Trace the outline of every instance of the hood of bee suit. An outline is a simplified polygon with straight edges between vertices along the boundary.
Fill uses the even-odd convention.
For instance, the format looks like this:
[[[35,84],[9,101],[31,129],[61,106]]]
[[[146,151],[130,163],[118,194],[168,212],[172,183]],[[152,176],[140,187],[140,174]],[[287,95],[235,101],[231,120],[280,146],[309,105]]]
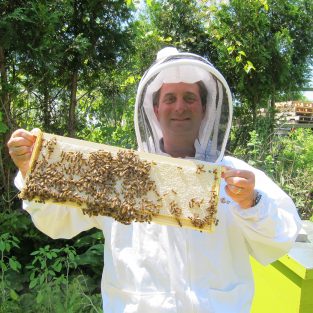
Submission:
[[[135,109],[135,128],[138,146],[139,151],[143,151],[153,153],[167,155],[162,150],[162,133],[161,128],[153,109],[153,94],[159,90],[164,83],[195,83],[202,80],[208,92],[205,115],[201,123],[198,137],[195,142],[196,153],[195,158],[201,160],[212,162],[219,162],[223,157],[231,125],[232,113],[232,102],[230,90],[226,81],[219,71],[209,62],[205,59],[195,54],[178,52],[176,48],[171,48],[167,47],[159,51],[156,62],[146,71],[139,84],[137,93]]]

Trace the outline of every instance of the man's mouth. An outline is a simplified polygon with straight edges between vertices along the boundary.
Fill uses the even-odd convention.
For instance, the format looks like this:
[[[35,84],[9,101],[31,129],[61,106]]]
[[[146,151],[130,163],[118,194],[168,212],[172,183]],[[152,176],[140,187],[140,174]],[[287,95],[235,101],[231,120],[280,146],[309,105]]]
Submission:
[[[178,122],[183,121],[187,121],[191,119],[189,118],[172,118],[172,121],[180,121]]]

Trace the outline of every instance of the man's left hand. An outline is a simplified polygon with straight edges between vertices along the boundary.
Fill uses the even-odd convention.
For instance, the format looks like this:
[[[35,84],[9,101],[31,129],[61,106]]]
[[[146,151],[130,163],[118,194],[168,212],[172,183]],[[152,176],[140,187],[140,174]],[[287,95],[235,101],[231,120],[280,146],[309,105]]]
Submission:
[[[233,168],[227,167],[223,167],[222,178],[224,178],[227,185],[226,185],[225,189],[228,196],[232,198],[232,200],[239,204],[241,208],[246,209],[252,207],[254,203],[255,191],[254,192],[255,182],[255,177],[254,173],[246,170],[238,170]]]

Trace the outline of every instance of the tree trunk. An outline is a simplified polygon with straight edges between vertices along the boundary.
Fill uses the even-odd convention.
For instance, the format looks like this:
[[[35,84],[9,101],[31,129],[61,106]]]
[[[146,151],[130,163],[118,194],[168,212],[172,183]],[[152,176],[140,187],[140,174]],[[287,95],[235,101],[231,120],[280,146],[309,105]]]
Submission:
[[[49,91],[48,84],[45,84],[44,89],[44,98],[42,106],[43,114],[43,126],[46,131],[50,131],[51,127],[51,120],[49,107],[50,99],[50,95]]]
[[[275,90],[273,90],[270,101],[269,116],[269,134],[273,134],[274,133],[275,123],[275,115],[276,111],[275,102]]]
[[[255,102],[251,104],[252,116],[253,129],[254,127],[255,129],[257,114],[257,102]]]
[[[77,96],[76,98],[77,92],[77,88],[78,72],[79,71],[75,70],[72,76],[71,87],[71,95],[69,111],[68,133],[68,134],[70,137],[74,137],[75,136],[76,126],[76,121],[75,114],[77,102]]]
[[[275,116],[276,107],[275,106],[275,93],[273,92],[271,96],[270,107],[270,118],[272,122],[274,122]]]
[[[2,111],[4,115],[3,117],[5,124],[11,128],[12,128],[12,125],[10,115],[10,103],[7,85],[7,74],[5,66],[6,66],[5,52],[3,47],[0,46],[0,63],[1,83],[1,103]]]
[[[10,158],[8,151],[5,147],[7,142],[9,138],[9,132],[2,132],[0,135],[0,179],[1,183],[0,187],[0,191],[6,201],[9,208],[10,208],[10,195],[11,177]],[[1,103],[1,107],[0,111],[2,114],[2,121],[0,120],[6,126],[11,130],[13,128],[12,123],[10,105],[10,99],[7,86],[8,85],[7,78],[6,61],[5,52],[4,48],[0,46],[0,59],[1,91],[1,95],[0,99]]]

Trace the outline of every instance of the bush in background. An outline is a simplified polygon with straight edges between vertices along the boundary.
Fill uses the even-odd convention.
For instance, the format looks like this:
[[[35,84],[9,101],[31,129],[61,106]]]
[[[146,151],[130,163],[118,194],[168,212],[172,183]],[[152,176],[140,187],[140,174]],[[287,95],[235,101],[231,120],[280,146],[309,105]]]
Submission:
[[[268,134],[264,131],[264,127],[260,127],[249,133],[250,137],[248,144],[244,147],[240,147],[236,148],[233,154],[243,159],[252,165],[264,171],[284,190],[289,194],[295,203],[302,219],[313,219],[313,133],[311,129],[306,129],[300,128],[291,131],[286,135],[272,134]]]

